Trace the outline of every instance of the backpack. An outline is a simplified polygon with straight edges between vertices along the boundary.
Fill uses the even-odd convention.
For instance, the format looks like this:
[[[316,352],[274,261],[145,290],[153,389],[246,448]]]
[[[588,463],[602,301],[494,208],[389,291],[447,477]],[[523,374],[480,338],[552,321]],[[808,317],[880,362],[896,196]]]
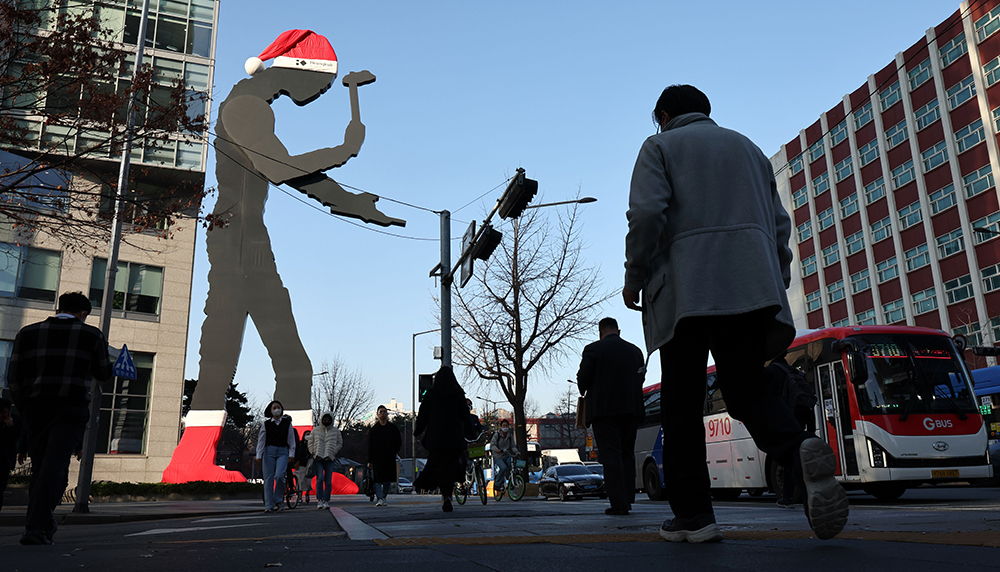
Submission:
[[[767,367],[774,380],[776,388],[789,406],[793,410],[797,407],[813,408],[817,402],[817,397],[813,386],[802,371],[789,365],[781,360],[777,360]]]

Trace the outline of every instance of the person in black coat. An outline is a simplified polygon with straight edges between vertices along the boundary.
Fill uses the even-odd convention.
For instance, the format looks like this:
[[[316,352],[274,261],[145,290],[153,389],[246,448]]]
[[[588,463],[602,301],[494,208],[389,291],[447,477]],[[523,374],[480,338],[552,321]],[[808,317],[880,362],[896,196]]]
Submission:
[[[634,449],[637,429],[644,416],[642,389],[645,371],[645,363],[642,350],[621,338],[617,322],[612,318],[604,318],[599,323],[600,340],[585,347],[577,377],[579,391],[586,396],[586,420],[593,429],[601,463],[604,467],[605,486],[611,506],[605,513],[611,515],[627,515],[635,496],[635,456]]]
[[[402,442],[399,430],[394,424],[388,422],[388,415],[387,408],[381,404],[376,411],[377,421],[369,431],[368,440],[368,466],[373,472],[372,479],[377,499],[376,506],[387,506],[386,497],[392,483],[397,481],[397,475],[396,456],[401,447]]]
[[[414,483],[415,488],[429,490],[440,488],[443,500],[443,511],[452,512],[451,494],[457,481],[461,479],[466,451],[466,435],[473,431],[465,394],[450,367],[444,366],[435,374],[433,383],[420,407],[414,430],[415,434],[424,434],[421,442],[428,451],[428,461]]]

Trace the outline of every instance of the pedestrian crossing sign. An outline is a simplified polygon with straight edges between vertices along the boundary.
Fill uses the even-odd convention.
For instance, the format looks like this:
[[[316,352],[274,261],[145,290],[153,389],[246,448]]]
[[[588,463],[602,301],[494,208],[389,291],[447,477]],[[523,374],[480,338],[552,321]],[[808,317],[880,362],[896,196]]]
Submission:
[[[137,380],[137,371],[131,356],[126,345],[123,344],[121,351],[113,367],[113,373],[115,376],[133,380]]]

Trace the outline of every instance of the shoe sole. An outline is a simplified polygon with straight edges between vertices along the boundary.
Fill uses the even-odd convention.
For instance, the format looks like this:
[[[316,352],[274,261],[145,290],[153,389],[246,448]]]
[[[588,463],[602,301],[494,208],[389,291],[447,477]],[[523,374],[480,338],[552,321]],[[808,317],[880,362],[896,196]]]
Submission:
[[[833,538],[842,531],[847,522],[849,513],[849,503],[845,491],[835,478],[837,459],[829,445],[820,439],[808,439],[800,445],[799,450],[805,488],[805,510],[810,526],[818,538],[824,540]]]
[[[724,537],[716,522],[694,531],[683,530],[677,531],[668,531],[661,528],[659,532],[661,537],[665,540],[672,542],[707,543],[723,541]]]

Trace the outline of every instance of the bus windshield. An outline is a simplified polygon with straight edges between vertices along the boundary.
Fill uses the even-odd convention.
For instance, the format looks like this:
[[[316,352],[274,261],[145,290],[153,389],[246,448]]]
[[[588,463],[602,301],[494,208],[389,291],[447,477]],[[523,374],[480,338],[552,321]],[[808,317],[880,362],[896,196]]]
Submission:
[[[957,414],[963,418],[978,411],[971,386],[959,357],[954,352],[950,339],[942,336],[903,334],[869,334],[856,337],[867,360],[868,380],[854,380],[861,415],[899,414],[903,420],[911,414]]]

